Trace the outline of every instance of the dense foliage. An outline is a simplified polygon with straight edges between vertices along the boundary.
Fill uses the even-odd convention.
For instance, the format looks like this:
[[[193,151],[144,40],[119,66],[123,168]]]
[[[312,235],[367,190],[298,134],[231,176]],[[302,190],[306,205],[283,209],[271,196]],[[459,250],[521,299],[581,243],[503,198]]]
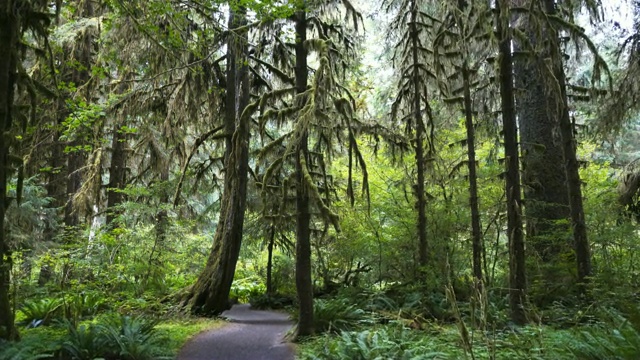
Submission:
[[[218,315],[236,301],[252,303],[255,308],[286,309],[298,323],[294,337],[301,342],[299,355],[306,359],[640,358],[639,258],[640,170],[637,159],[640,8],[638,1],[619,1],[619,9],[600,1],[460,1],[392,0],[376,2],[340,0],[253,1],[91,0],[68,1],[0,0],[0,63],[0,359],[154,359],[174,356],[189,335],[216,324],[197,317]]]

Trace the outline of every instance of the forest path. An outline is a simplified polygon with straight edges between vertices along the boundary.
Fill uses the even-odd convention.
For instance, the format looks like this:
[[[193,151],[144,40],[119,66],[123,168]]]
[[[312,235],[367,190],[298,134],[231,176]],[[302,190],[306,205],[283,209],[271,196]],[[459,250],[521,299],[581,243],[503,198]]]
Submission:
[[[222,328],[206,331],[194,337],[182,348],[177,357],[177,360],[294,360],[293,346],[284,342],[284,336],[291,328],[293,324],[288,315],[283,313],[268,311],[251,310],[249,304],[234,305],[230,310],[223,312],[222,317],[229,319],[232,323]]]

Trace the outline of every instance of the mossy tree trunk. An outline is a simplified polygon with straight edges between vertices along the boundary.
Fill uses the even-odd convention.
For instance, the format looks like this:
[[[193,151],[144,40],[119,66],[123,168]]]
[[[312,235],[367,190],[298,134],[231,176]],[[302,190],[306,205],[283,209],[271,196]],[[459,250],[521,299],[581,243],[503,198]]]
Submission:
[[[12,166],[10,159],[10,152],[11,132],[13,121],[12,115],[15,86],[17,79],[17,60],[16,45],[19,41],[19,20],[16,16],[13,1],[5,0],[0,0],[0,49],[4,49],[5,53],[0,59],[0,188],[0,339],[9,340],[15,340],[19,337],[14,322],[14,317],[10,299],[12,256],[10,247],[5,236],[5,216],[10,200],[7,196],[7,188],[10,177],[10,170]]]
[[[478,200],[478,192],[476,164],[475,141],[475,131],[473,117],[473,111],[471,93],[471,88],[470,71],[467,59],[465,59],[462,66],[463,90],[466,134],[467,138],[468,167],[469,177],[469,201],[471,213],[472,237],[472,260],[473,273],[478,284],[482,284],[483,280],[483,262],[482,264],[484,249],[480,220],[480,214]]]
[[[274,295],[273,281],[272,277],[273,269],[273,254],[275,243],[275,225],[271,225],[269,239],[267,249],[268,247],[268,255],[266,283],[266,293],[269,297]]]
[[[511,317],[512,321],[517,324],[526,324],[525,300],[526,294],[525,251],[521,213],[521,193],[519,159],[519,153],[514,96],[512,44],[511,39],[509,0],[496,0],[497,16],[496,26],[499,45],[499,79],[503,128],[506,171],[505,172],[505,186],[507,206],[507,233],[509,241],[509,293]]]
[[[421,66],[419,54],[422,45],[420,42],[420,32],[417,25],[419,8],[416,1],[411,1],[411,17],[410,28],[412,59],[414,69],[412,74],[413,98],[412,110],[414,119],[413,120],[416,129],[415,136],[416,185],[415,190],[417,214],[418,250],[418,258],[420,267],[424,268],[428,262],[427,220],[426,215],[426,207],[427,203],[426,199],[425,180],[426,164],[424,144],[426,135],[426,131],[423,117],[422,106],[422,97],[427,97],[423,90],[426,88],[422,84],[425,80],[418,70]]]
[[[537,290],[534,298],[539,305],[549,304],[568,294],[561,289],[568,287],[566,280],[569,274],[560,272],[569,268],[566,264],[572,251],[568,221],[570,217],[570,211],[563,160],[561,141],[558,135],[557,118],[558,110],[556,98],[560,98],[551,91],[548,79],[536,58],[548,56],[548,50],[542,47],[550,33],[539,28],[529,15],[523,15],[520,20],[530,48],[517,45],[527,56],[515,61],[515,75],[517,89],[518,119],[522,151],[523,173],[527,242],[531,253],[538,261],[529,266],[529,270],[540,269],[539,280],[533,283]]]
[[[111,158],[111,163],[109,169],[109,182],[107,188],[107,207],[106,224],[107,228],[112,229],[117,225],[115,223],[121,211],[116,208],[124,201],[124,195],[122,191],[125,187],[126,181],[127,139],[121,128],[122,124],[118,121],[114,126],[112,135]]]
[[[296,176],[296,254],[295,277],[299,306],[299,313],[297,331],[297,336],[308,336],[314,333],[313,291],[311,267],[311,238],[310,225],[311,219],[309,190],[304,179],[304,168],[309,162],[308,133],[306,129],[301,136],[299,145],[296,150],[295,166]],[[307,38],[307,20],[305,10],[300,10],[295,13],[295,30],[296,34],[295,53],[296,58],[295,67],[295,83],[300,109],[304,104],[303,94],[307,89],[308,78],[307,51],[304,43]]]
[[[566,186],[568,194],[576,258],[579,290],[584,294],[586,290],[584,285],[588,282],[592,272],[590,248],[587,235],[578,162],[576,152],[577,145],[574,133],[574,129],[569,112],[566,81],[563,65],[559,34],[555,27],[547,23],[549,35],[549,51],[551,62],[551,74],[556,82],[553,86],[557,89],[550,92],[556,96],[551,98],[548,106],[557,108],[557,114],[556,118],[562,143],[562,153],[564,160],[564,165],[567,181]],[[544,0],[544,9],[547,15],[553,16],[557,13],[555,0]]]
[[[227,135],[226,143],[224,183],[220,214],[212,248],[204,270],[199,276],[189,295],[186,305],[190,306],[192,313],[204,315],[216,315],[230,307],[229,295],[241,246],[247,193],[250,126],[250,116],[241,114],[248,105],[250,92],[249,75],[247,62],[248,50],[246,31],[231,31],[227,47],[226,95],[225,108],[225,131]],[[246,11],[235,3],[230,5],[229,28],[234,29],[246,24]]]

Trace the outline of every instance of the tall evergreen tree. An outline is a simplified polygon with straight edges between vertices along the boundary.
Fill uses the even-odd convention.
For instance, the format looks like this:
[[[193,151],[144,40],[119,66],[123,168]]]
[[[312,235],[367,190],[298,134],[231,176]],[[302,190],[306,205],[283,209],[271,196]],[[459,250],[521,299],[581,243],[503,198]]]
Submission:
[[[562,143],[562,153],[564,161],[564,168],[567,180],[566,186],[568,195],[577,266],[578,283],[583,294],[586,290],[584,286],[588,281],[592,271],[591,262],[590,246],[588,241],[584,210],[578,159],[577,158],[577,146],[574,129],[569,112],[566,78],[563,65],[563,57],[558,28],[559,24],[555,24],[550,21],[545,24],[549,32],[548,51],[550,62],[548,73],[552,87],[548,93],[555,94],[554,98],[548,99],[548,107],[554,110],[553,117],[557,123]],[[554,0],[544,0],[541,6],[546,19],[552,20],[557,14],[556,4]]]
[[[514,87],[512,45],[512,37],[510,4],[508,0],[497,0],[496,5],[496,27],[499,46],[499,79],[506,169],[505,174],[505,183],[507,207],[507,234],[509,241],[509,301],[512,321],[518,324],[524,324],[527,320],[525,308],[526,294],[525,249],[521,209],[521,193],[519,159],[519,151],[514,96]]]
[[[474,103],[474,92],[479,92],[481,80],[478,75],[481,64],[486,61],[488,54],[482,49],[490,49],[483,35],[488,31],[486,25],[491,23],[486,17],[487,13],[486,4],[472,3],[455,0],[443,3],[445,20],[438,27],[434,50],[436,61],[442,64],[444,74],[437,74],[442,78],[445,85],[443,91],[446,103],[461,106],[465,122],[466,138],[462,143],[467,145],[467,164],[469,187],[469,203],[471,215],[472,267],[474,276],[479,284],[483,282],[483,268],[484,246],[479,206],[476,148],[476,128],[475,115],[479,106]]]
[[[414,194],[416,201],[418,249],[418,261],[421,268],[427,266],[429,261],[429,246],[427,236],[427,212],[426,175],[428,163],[434,155],[433,142],[434,125],[431,104],[431,97],[428,82],[434,78],[428,62],[432,55],[426,37],[432,30],[433,18],[424,11],[428,2],[418,0],[388,1],[387,8],[388,12],[395,8],[397,11],[391,24],[391,28],[399,37],[394,50],[394,63],[401,74],[398,84],[398,92],[392,106],[392,118],[400,125],[405,127],[406,135],[410,138],[415,155],[415,167],[416,171],[414,189]]]
[[[292,16],[296,37],[292,53],[285,47],[281,48],[286,56],[273,58],[278,61],[279,67],[261,62],[273,76],[283,83],[279,87],[263,95],[260,101],[260,108],[270,108],[261,115],[261,132],[272,139],[261,151],[261,161],[270,156],[272,161],[261,178],[263,192],[274,186],[280,189],[282,196],[277,216],[284,217],[292,199],[295,203],[296,241],[296,283],[299,305],[297,336],[306,336],[314,333],[311,246],[315,234],[321,236],[328,231],[329,224],[339,231],[338,217],[331,208],[332,196],[332,184],[328,174],[329,160],[339,146],[341,136],[347,132],[349,154],[357,154],[357,163],[366,171],[355,138],[354,104],[345,86],[341,82],[340,70],[349,67],[354,51],[354,43],[349,30],[334,23],[336,2],[329,1],[317,3],[304,2],[295,8]],[[357,30],[361,17],[348,0],[338,1],[353,20],[353,28]],[[285,131],[280,137],[269,136],[266,125],[276,119],[275,127]],[[314,52],[318,57],[318,65],[311,78],[307,57]],[[265,214],[273,207],[265,204]],[[366,178],[362,188],[366,192]],[[309,36],[311,29],[316,37]],[[318,229],[318,225],[324,226],[324,230]],[[282,182],[277,175],[282,173]]]
[[[241,246],[247,193],[251,109],[247,109],[249,104],[250,84],[248,61],[248,42],[246,24],[246,9],[241,6],[239,2],[230,3],[229,18],[229,31],[227,46],[227,60],[224,124],[224,130],[226,135],[225,146],[225,174],[218,225],[206,266],[191,290],[188,301],[193,313],[212,315],[218,314],[230,307],[228,299]]]
[[[8,196],[8,185],[23,161],[16,155],[19,147],[18,138],[26,126],[20,126],[18,120],[18,111],[14,102],[18,83],[26,83],[32,98],[31,104],[37,103],[33,97],[37,94],[22,67],[22,62],[29,49],[23,41],[27,32],[37,41],[46,39],[51,18],[50,10],[48,2],[1,0],[0,5],[0,48],[7,52],[0,57],[0,130],[2,131],[0,145],[0,339],[7,340],[16,340],[19,336],[14,323],[14,315],[10,293],[11,284],[12,250],[6,238],[5,218],[8,207],[14,202],[19,203],[21,195],[21,188],[22,174],[18,173],[16,196],[12,198]]]
[[[515,59],[516,98],[520,139],[522,151],[523,182],[525,203],[526,227],[527,242],[530,253],[538,259],[535,267],[529,267],[529,270],[542,269],[539,279],[532,284],[541,292],[537,298],[549,304],[565,294],[560,290],[570,284],[565,282],[568,276],[567,255],[572,252],[569,223],[570,214],[569,201],[566,189],[566,174],[564,170],[561,143],[556,124],[556,108],[552,100],[558,96],[551,92],[548,85],[549,81],[536,58],[544,58],[549,51],[542,49],[550,35],[540,23],[537,17],[524,14],[517,20],[526,38],[525,44],[516,44],[520,54],[527,54]],[[523,7],[529,8],[531,4],[522,4]]]

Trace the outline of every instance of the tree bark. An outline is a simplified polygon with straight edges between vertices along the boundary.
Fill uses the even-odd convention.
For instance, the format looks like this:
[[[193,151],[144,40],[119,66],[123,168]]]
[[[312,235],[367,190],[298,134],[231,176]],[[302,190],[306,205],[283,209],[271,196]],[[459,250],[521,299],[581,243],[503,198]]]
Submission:
[[[569,199],[571,219],[576,257],[578,280],[578,289],[582,294],[586,294],[586,285],[592,272],[590,248],[587,235],[579,171],[579,165],[576,153],[576,143],[573,125],[570,118],[566,86],[566,79],[563,67],[562,56],[558,31],[553,26],[549,26],[549,43],[552,68],[552,74],[557,82],[557,91],[550,91],[557,96],[552,97],[549,106],[557,108],[557,120],[562,143],[562,151],[567,181],[567,190]],[[555,0],[545,0],[545,11],[551,15],[556,15]]]
[[[419,55],[420,48],[419,37],[420,33],[417,26],[419,8],[416,1],[411,1],[411,23],[410,27],[412,42],[413,82],[413,104],[414,121],[416,128],[415,151],[416,171],[417,181],[415,189],[416,201],[416,205],[418,213],[417,223],[418,239],[418,253],[419,265],[423,268],[428,264],[428,253],[427,230],[425,180],[425,168],[424,139],[426,134],[421,105],[421,98],[428,95],[422,93],[421,81],[424,81],[419,73],[420,64]]]
[[[266,292],[267,296],[272,296],[274,293],[272,277],[273,265],[273,254],[275,239],[275,225],[271,225],[269,242],[268,243],[268,260],[267,267],[266,288]]]
[[[473,115],[472,100],[471,96],[469,68],[466,58],[463,62],[462,69],[464,100],[465,123],[467,138],[468,163],[469,181],[469,201],[471,212],[473,272],[475,277],[480,285],[483,281],[482,263],[484,247],[480,221],[480,215],[478,201],[478,193],[476,163],[475,144],[475,131],[473,121]]]
[[[64,148],[60,141],[60,132],[58,128],[61,124],[59,115],[54,125],[56,129],[51,136],[51,153],[49,157],[48,163],[52,170],[48,174],[46,189],[48,198],[52,198],[51,207],[58,210],[63,209],[66,203],[70,199],[65,199],[66,189],[66,177],[64,173],[65,168],[64,155]],[[38,280],[38,285],[43,286],[50,281],[53,276],[52,262],[45,260],[40,269]],[[47,226],[44,231],[44,239],[51,241],[56,241],[60,230],[59,226],[53,226],[47,222]],[[61,112],[61,107],[59,107],[57,112]]]
[[[506,166],[505,179],[507,206],[507,230],[509,241],[509,284],[510,288],[509,293],[511,317],[512,321],[517,324],[526,324],[525,300],[526,294],[525,252],[521,214],[521,200],[519,156],[514,98],[513,69],[511,46],[510,13],[508,0],[497,0],[496,4],[497,12],[497,22],[496,26],[499,44],[499,65],[500,89],[504,140],[505,162]]]
[[[109,182],[107,190],[107,206],[106,225],[108,229],[113,229],[116,221],[121,211],[115,208],[123,202],[124,194],[120,191],[125,189],[126,181],[127,140],[125,135],[121,130],[122,123],[115,123],[112,135],[112,143],[111,162],[109,170]]]
[[[12,1],[0,0],[0,49],[5,49],[6,53],[0,57],[0,181],[0,339],[9,340],[17,340],[18,333],[14,323],[14,317],[11,304],[10,290],[11,286],[11,250],[5,236],[5,214],[10,202],[7,196],[7,188],[10,177],[10,148],[12,121],[12,115],[15,86],[17,79],[17,60],[16,45],[19,41],[19,20],[14,13],[15,9]]]
[[[550,92],[549,79],[536,59],[549,56],[549,49],[541,48],[550,34],[548,30],[542,29],[535,25],[530,16],[526,15],[520,18],[522,28],[532,49],[521,48],[530,55],[525,58],[515,61],[517,94],[518,116],[523,162],[523,183],[524,187],[527,241],[529,248],[539,261],[531,265],[528,269],[538,272],[538,280],[532,283],[536,288],[534,299],[538,305],[544,306],[567,295],[562,289],[570,288],[568,267],[572,252],[569,221],[570,215],[569,199],[567,193],[567,178],[564,168],[561,142],[557,132],[558,95]]]
[[[303,168],[309,163],[308,134],[306,130],[301,136],[300,143],[296,150],[295,166],[296,170],[296,263],[296,286],[299,304],[299,313],[297,331],[297,336],[309,336],[314,334],[314,320],[313,289],[311,268],[310,197],[309,191],[305,182]],[[305,10],[298,10],[295,15],[295,29],[296,33],[295,54],[296,58],[295,69],[296,94],[300,97],[307,89],[308,76],[307,59],[307,51],[305,47],[307,32],[307,22]],[[304,100],[298,98],[300,107],[304,106]]]
[[[163,272],[157,270],[161,267],[160,259],[166,247],[167,233],[169,225],[169,219],[167,210],[165,206],[169,206],[169,194],[166,188],[166,183],[169,179],[169,162],[167,161],[162,168],[159,181],[161,194],[159,194],[159,201],[158,205],[159,209],[156,214],[155,221],[155,238],[153,247],[149,255],[148,268],[147,272],[144,277],[143,282],[148,285],[150,279],[154,279],[158,274]]]
[[[87,83],[91,80],[92,56],[93,45],[95,38],[90,32],[83,34],[79,46],[75,47],[75,54],[71,57],[81,65],[72,69],[71,80],[78,87],[83,86],[85,89],[84,98],[86,103],[91,103],[91,90]],[[74,151],[67,154],[67,172],[68,176],[67,185],[67,194],[69,200],[82,188],[83,177],[82,169],[88,159],[83,151]],[[65,210],[64,224],[68,228],[72,231],[66,236],[74,236],[73,228],[80,225],[78,214],[73,207],[72,201],[68,201]],[[91,18],[95,13],[92,1],[84,1],[79,9],[78,17]],[[72,146],[84,145],[82,142],[76,139],[69,144]]]
[[[249,73],[247,64],[248,50],[246,31],[237,31],[231,33],[227,48],[227,56],[225,116],[225,131],[229,135],[226,141],[224,186],[219,220],[211,251],[205,268],[198,278],[193,287],[187,303],[193,313],[205,315],[216,315],[230,307],[229,295],[241,246],[247,193],[249,146],[250,130],[249,131],[250,116],[241,114],[248,105],[250,92]],[[246,24],[246,13],[242,7],[230,6],[229,28],[234,29]]]

